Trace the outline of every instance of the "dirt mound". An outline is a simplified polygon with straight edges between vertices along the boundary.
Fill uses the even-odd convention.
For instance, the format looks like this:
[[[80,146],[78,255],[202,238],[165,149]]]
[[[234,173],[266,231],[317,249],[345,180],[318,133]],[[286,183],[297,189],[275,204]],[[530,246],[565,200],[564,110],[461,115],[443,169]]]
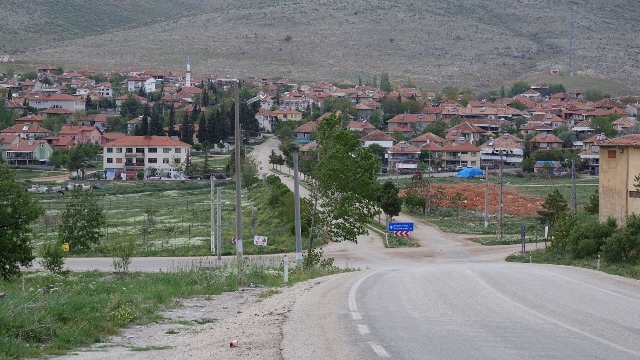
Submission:
[[[465,209],[484,211],[485,203],[485,184],[462,184],[460,185],[433,185],[431,188],[431,195],[432,201],[443,207],[453,207],[451,203],[451,199],[456,193],[460,193],[466,198],[461,207]],[[537,215],[537,211],[542,209],[541,205],[545,199],[537,198],[528,198],[505,188],[503,191],[503,210],[505,215],[524,216],[533,216]],[[488,200],[489,204],[489,214],[498,214],[499,192],[498,186],[490,183]],[[425,188],[419,192],[426,198],[427,193]],[[399,196],[403,196],[406,190],[402,190]]]

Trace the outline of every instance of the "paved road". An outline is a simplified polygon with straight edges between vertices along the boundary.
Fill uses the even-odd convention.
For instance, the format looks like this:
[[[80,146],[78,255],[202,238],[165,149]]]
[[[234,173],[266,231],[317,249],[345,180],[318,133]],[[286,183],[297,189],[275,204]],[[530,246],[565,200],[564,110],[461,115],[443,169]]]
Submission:
[[[343,358],[364,359],[389,358],[404,359],[640,359],[640,282],[585,269],[546,265],[511,263],[504,262],[504,256],[519,250],[519,246],[485,247],[469,241],[461,236],[443,233],[433,227],[403,215],[394,220],[415,223],[415,230],[412,235],[422,247],[407,249],[384,249],[380,236],[372,235],[360,237],[357,244],[351,243],[331,244],[325,247],[325,254],[334,257],[339,265],[351,261],[363,271],[339,283],[329,283],[311,290],[294,308],[284,329],[283,354],[284,359],[326,359]],[[269,154],[274,144],[271,139],[258,148],[261,154]],[[284,177],[283,182],[291,186],[291,177]]]

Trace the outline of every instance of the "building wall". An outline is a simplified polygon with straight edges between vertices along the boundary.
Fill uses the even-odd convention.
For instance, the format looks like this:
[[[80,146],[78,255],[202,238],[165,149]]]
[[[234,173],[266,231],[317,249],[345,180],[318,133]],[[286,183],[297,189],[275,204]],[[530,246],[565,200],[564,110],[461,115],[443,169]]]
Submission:
[[[640,148],[625,146],[616,147],[602,146],[600,150],[599,200],[599,221],[604,221],[609,217],[616,218],[619,224],[625,224],[627,216],[633,213],[640,214],[640,197],[637,197],[636,190],[634,186],[634,179],[640,172]],[[610,157],[613,153],[616,157]]]

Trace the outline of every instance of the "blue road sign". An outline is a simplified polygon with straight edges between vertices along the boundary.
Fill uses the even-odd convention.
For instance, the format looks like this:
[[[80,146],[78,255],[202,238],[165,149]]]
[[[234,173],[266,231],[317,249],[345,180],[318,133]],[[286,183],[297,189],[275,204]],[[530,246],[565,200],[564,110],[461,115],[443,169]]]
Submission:
[[[388,232],[401,231],[413,231],[414,229],[414,224],[411,222],[407,223],[389,223],[388,226]]]

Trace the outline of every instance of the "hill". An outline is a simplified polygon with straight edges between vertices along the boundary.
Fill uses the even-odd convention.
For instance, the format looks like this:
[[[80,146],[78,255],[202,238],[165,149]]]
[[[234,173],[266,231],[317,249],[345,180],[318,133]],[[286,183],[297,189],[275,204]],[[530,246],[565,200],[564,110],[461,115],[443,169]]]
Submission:
[[[386,71],[396,83],[406,81],[410,75],[414,83],[434,87],[454,85],[464,88],[495,88],[505,82],[548,74],[552,68],[568,73],[569,46],[573,7],[574,13],[577,73],[583,77],[604,78],[633,87],[640,74],[640,40],[636,35],[640,8],[631,0],[577,0],[566,3],[548,0],[524,0],[517,2],[506,0],[444,0],[427,2],[414,0],[239,0],[231,2],[223,0],[124,1],[108,0],[86,0],[29,1],[5,0],[11,4],[0,18],[3,23],[0,52],[22,51],[17,57],[19,63],[61,65],[68,67],[91,66],[98,69],[111,70],[132,67],[183,71],[186,56],[191,56],[194,75],[227,74],[233,76],[281,76],[299,80],[338,79],[357,81],[359,75],[366,82]]]

